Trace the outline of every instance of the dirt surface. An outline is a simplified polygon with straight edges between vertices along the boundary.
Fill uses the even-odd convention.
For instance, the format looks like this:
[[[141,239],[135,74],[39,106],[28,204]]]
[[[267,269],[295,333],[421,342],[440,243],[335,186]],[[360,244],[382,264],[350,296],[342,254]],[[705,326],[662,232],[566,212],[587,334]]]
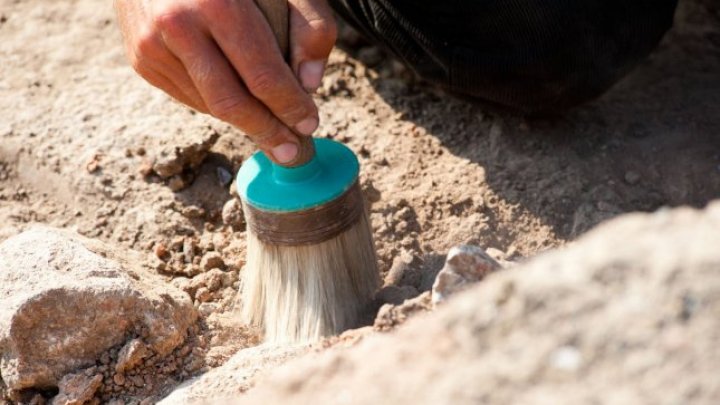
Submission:
[[[688,204],[699,207],[720,196],[720,9],[710,0],[681,1],[675,25],[654,54],[604,96],[561,117],[529,119],[475,105],[434,90],[381,51],[346,33],[339,49],[333,52],[324,84],[316,96],[322,121],[317,135],[343,141],[358,154],[362,167],[361,183],[369,204],[382,273],[404,265],[440,269],[445,252],[456,244],[469,243],[496,250],[498,259],[518,260],[567,243],[597,223],[621,213]],[[206,363],[211,367],[221,364],[240,348],[258,344],[250,331],[236,333],[229,316],[245,254],[244,227],[234,205],[223,208],[232,197],[229,177],[255,148],[232,127],[182,107],[138,78],[124,59],[110,1],[93,0],[0,0],[0,241],[38,222],[75,230],[87,236],[146,253],[148,263],[192,296],[203,317],[200,335],[209,342]],[[427,282],[415,284],[417,294],[430,288]]]

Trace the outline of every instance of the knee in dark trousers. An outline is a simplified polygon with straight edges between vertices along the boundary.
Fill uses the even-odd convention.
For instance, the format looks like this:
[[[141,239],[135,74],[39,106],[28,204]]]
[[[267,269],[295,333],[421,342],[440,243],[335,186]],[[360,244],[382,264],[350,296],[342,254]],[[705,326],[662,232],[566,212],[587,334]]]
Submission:
[[[385,46],[425,80],[457,93],[529,113],[555,112],[563,110],[598,96],[625,74],[652,50],[671,26],[677,0],[443,0],[330,0],[337,12],[369,38]]]

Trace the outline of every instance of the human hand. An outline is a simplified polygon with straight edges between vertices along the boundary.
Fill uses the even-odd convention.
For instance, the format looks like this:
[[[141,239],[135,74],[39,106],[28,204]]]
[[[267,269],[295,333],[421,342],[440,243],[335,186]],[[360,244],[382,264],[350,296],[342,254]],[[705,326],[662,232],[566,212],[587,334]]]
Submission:
[[[336,28],[332,13],[325,0],[289,0],[290,65],[284,60],[272,31],[264,16],[253,0],[114,0],[128,58],[134,69],[146,80],[181,102],[201,112],[208,113],[241,129],[272,159],[279,163],[292,163],[298,152],[298,135],[311,135],[318,126],[318,111],[308,92],[319,88],[326,60],[336,40]]]

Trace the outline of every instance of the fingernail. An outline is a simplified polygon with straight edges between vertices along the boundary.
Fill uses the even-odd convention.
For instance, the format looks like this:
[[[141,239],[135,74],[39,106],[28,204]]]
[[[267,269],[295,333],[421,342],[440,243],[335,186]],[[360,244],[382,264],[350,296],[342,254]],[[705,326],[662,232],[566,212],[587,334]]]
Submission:
[[[314,61],[306,61],[301,63],[299,67],[299,74],[301,83],[306,90],[311,91],[315,91],[320,86],[324,70],[324,66],[325,64],[323,60],[318,60]]]
[[[298,132],[304,135],[312,135],[317,128],[319,124],[318,119],[311,117],[312,118],[307,118],[296,125],[295,128]]]
[[[279,145],[272,148],[272,154],[276,161],[280,163],[286,163],[290,162],[294,160],[298,152],[298,146],[293,143],[285,143]]]

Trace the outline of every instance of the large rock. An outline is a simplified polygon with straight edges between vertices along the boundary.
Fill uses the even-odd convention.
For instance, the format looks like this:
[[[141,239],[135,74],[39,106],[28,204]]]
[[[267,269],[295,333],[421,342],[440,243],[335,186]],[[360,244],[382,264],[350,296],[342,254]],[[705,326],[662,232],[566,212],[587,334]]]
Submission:
[[[720,204],[716,203],[704,211],[684,209],[647,214],[632,214],[603,225],[566,249],[549,253],[508,271],[492,273],[478,285],[452,298],[434,314],[416,317],[392,334],[372,336],[349,350],[331,350],[320,355],[300,358],[279,368],[236,402],[242,404],[284,403],[303,404],[345,403],[436,404],[516,403],[531,404],[578,403],[646,404],[715,403],[720,396],[720,223]]]
[[[169,353],[183,341],[188,327],[194,323],[197,315],[187,294],[172,287],[140,265],[139,257],[81,237],[72,233],[51,228],[39,227],[13,237],[0,244],[0,359],[0,376],[11,390],[19,390],[31,387],[40,388],[55,387],[65,374],[94,363],[102,352],[125,341],[132,332],[146,328],[150,334],[147,340],[152,350],[162,356]]]

